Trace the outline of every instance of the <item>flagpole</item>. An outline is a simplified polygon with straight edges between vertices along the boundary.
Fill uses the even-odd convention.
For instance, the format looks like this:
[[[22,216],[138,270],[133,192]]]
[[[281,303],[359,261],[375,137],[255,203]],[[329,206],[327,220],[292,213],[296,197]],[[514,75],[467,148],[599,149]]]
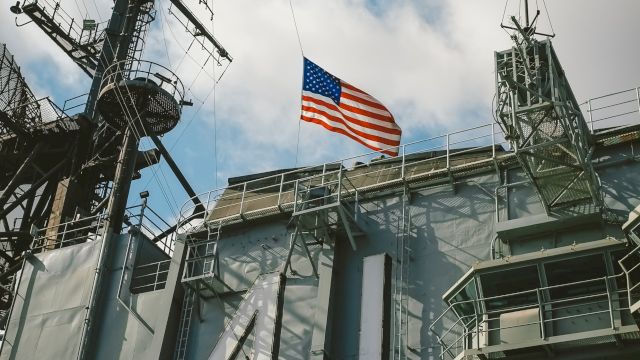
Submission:
[[[299,31],[292,2],[292,0],[289,0],[289,3],[293,21],[294,26],[296,33],[299,46],[303,60],[303,75],[304,73],[304,52]],[[296,147],[296,152],[294,168],[298,166],[299,148],[301,128],[301,120],[299,117],[298,122],[298,127]],[[300,103],[300,109],[302,105],[302,92],[301,90]],[[304,74],[301,81],[304,82]],[[302,89],[302,85],[300,88]]]

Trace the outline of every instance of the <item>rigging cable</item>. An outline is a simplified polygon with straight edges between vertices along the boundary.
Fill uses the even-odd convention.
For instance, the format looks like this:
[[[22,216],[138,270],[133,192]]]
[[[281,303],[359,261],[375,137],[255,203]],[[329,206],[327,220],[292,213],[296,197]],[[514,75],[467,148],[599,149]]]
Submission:
[[[213,94],[213,104],[212,115],[214,132],[213,136],[214,138],[213,144],[214,156],[214,180],[215,188],[218,189],[218,162],[217,139],[217,128],[216,105],[216,91],[217,83],[215,80],[212,88]],[[207,8],[211,10],[211,34],[215,39],[215,30],[213,18],[213,11],[208,7],[208,4],[204,3],[207,5]],[[212,61],[212,72],[215,78],[216,72],[216,63]],[[222,73],[226,72],[226,68]]]
[[[293,22],[297,37],[298,42],[302,57],[304,58],[304,52],[299,31],[292,2],[292,0],[289,0],[289,3],[292,16]],[[301,127],[301,119],[298,119],[298,125],[297,138],[296,145],[295,160],[294,168],[298,166],[299,150],[300,139]],[[302,93],[300,99],[300,108],[302,108]],[[304,73],[304,63],[303,65],[303,75]],[[301,88],[302,90],[302,85]]]
[[[115,86],[116,94],[121,97],[115,96],[121,108],[125,114],[125,118],[128,122],[135,136],[142,142],[143,139],[137,131],[133,123],[133,117],[130,112],[125,103],[125,98],[118,86]],[[152,179],[155,179],[169,209],[174,217],[176,217],[176,210],[179,212],[179,207],[176,203],[176,209],[174,209],[172,204],[162,183],[160,178],[157,174],[161,164],[158,164],[158,167],[154,168],[152,174]],[[151,160],[149,155],[144,152],[142,153],[147,163],[151,164]],[[108,46],[113,50],[113,46],[110,41],[109,37],[105,37]],[[125,87],[132,102],[133,103],[130,90],[125,82]],[[140,119],[140,115],[135,105],[134,108],[138,119]],[[174,202],[175,204],[175,198],[172,193],[170,197],[174,198]],[[165,176],[164,181],[168,184]],[[159,175],[164,176],[164,172]],[[146,135],[146,131],[142,128]],[[144,186],[148,186],[149,182]],[[144,139],[148,142],[148,139]],[[169,188],[169,193],[170,192],[170,185]]]
[[[553,36],[555,36],[555,31],[553,27],[552,23],[545,0],[543,0],[543,4],[545,9],[545,12],[549,21],[550,27],[552,31]]]

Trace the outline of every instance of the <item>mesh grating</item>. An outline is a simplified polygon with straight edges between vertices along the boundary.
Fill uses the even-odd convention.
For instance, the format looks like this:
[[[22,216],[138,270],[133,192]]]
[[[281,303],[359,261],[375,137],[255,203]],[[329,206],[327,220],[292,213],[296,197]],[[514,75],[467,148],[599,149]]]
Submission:
[[[42,123],[40,112],[40,106],[21,74],[19,67],[14,60],[13,56],[8,50],[5,44],[0,44],[0,111],[4,112],[20,129],[25,130],[35,127]],[[0,123],[0,136],[14,131],[7,126]]]
[[[108,123],[118,129],[122,129],[128,126],[132,126],[140,137],[150,135],[161,135],[173,129],[177,124],[180,118],[184,90],[179,79],[167,69],[157,64],[143,61],[125,61],[116,63],[109,67],[105,73],[98,98],[97,108]],[[160,74],[169,72],[169,76]]]
[[[521,41],[515,48],[496,54],[496,62],[498,74],[496,116],[509,141],[518,149],[516,153],[521,164],[528,174],[547,208],[554,208],[586,201],[599,201],[595,172],[588,158],[589,148],[589,131],[554,52],[550,41],[533,41],[529,42]]]

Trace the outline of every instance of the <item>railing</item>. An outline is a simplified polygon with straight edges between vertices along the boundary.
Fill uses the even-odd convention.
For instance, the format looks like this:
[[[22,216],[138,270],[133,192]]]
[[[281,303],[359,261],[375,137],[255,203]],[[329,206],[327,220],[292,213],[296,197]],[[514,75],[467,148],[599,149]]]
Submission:
[[[179,231],[188,231],[194,227],[198,228],[205,221],[212,219],[220,223],[261,216],[266,214],[293,210],[295,206],[310,205],[318,200],[337,201],[352,199],[361,194],[387,186],[417,179],[431,175],[445,177],[455,171],[494,159],[501,146],[507,146],[497,125],[491,123],[402,145],[397,158],[383,158],[376,151],[317,166],[302,168],[217,189],[197,195],[204,207],[200,212],[190,199],[182,206],[178,226]],[[299,192],[316,191],[317,196],[304,199]],[[481,156],[473,157],[479,152],[484,152]]]
[[[82,111],[83,111],[88,99],[89,93],[85,93],[65,100],[63,105],[62,110],[67,113],[77,113],[76,109],[82,107]]]
[[[171,262],[171,260],[160,261],[138,266],[133,269],[133,273],[130,290],[133,294],[159,290],[164,289],[166,283]]]
[[[636,87],[631,89],[620,91],[590,99],[581,104],[582,111],[586,113],[586,120],[592,133],[595,129],[609,128],[640,123],[640,88]]]
[[[49,250],[80,243],[101,239],[104,233],[104,228],[106,217],[105,213],[94,216],[86,217],[37,230],[33,240],[31,249],[37,252],[44,249]]]
[[[28,0],[23,3],[23,8],[32,5],[38,5],[43,13],[50,18],[52,22],[58,26],[65,34],[75,40],[80,45],[96,45],[103,39],[105,26],[107,22],[95,23],[95,27],[91,29],[86,29],[69,14],[60,7],[60,3],[47,0]]]
[[[629,311],[629,303],[626,288],[615,288],[624,278],[624,274],[619,274],[558,285],[538,288],[509,294],[462,301],[453,303],[429,325],[429,330],[436,338],[440,346],[440,359],[446,360],[458,358],[465,350],[474,350],[483,349],[484,353],[491,352],[491,346],[504,344],[504,337],[511,331],[526,328],[528,336],[521,340],[531,346],[536,339],[545,340],[556,335],[573,334],[586,331],[605,329],[617,330],[616,322],[621,321],[623,309]],[[536,314],[536,319],[514,325],[502,326],[500,315],[528,310]],[[564,290],[569,294],[577,289],[592,289],[587,293],[577,296],[554,296],[553,293]],[[591,323],[591,328],[587,329],[575,324],[576,319]],[[461,314],[463,309],[473,309],[473,313]],[[518,304],[510,306],[501,305],[509,302]],[[606,321],[599,321],[604,314]]]
[[[32,245],[32,250],[37,251],[44,249],[49,250],[80,243],[101,239],[104,234],[104,228],[106,220],[106,214],[100,214],[94,216],[86,217],[47,227],[36,231]],[[124,225],[129,226],[136,225],[145,236],[153,240],[159,234],[171,227],[163,218],[152,209],[146,206],[144,212],[142,211],[142,205],[136,205],[125,209],[125,216]],[[173,255],[173,235],[170,235],[155,243],[161,250],[169,256]]]
[[[435,176],[449,176],[457,171],[463,171],[473,165],[489,164],[497,159],[500,148],[510,150],[510,144],[504,140],[504,135],[497,124],[490,123],[401,145],[397,158],[384,158],[376,151],[320,165],[297,169],[208,191],[197,195],[205,209],[200,211],[191,199],[181,207],[177,230],[184,232],[202,229],[202,223],[213,222],[219,225],[286,211],[292,211],[295,206],[303,206],[297,201],[305,201],[296,191],[326,187],[328,192],[319,196],[333,202],[339,193],[342,200],[352,199],[358,196],[392,184]],[[580,108],[588,114],[586,118],[590,131],[640,123],[640,103],[631,99],[620,101],[617,96],[638,94],[638,87],[620,92],[594,98],[583,103]],[[633,106],[633,111],[620,106],[625,104]],[[482,155],[473,160],[473,155],[484,151]],[[605,109],[613,113],[602,117]],[[629,116],[638,113],[638,119]],[[511,157],[510,152],[502,158]],[[629,122],[622,125],[621,119]]]
[[[155,84],[159,82],[158,86],[168,93],[179,102],[183,101],[185,92],[184,87],[180,79],[169,69],[159,64],[153,62],[140,60],[124,60],[110,65],[105,71],[102,80],[100,88],[103,89],[109,85],[114,84],[118,84],[122,80],[134,80],[147,82],[151,82]]]
[[[628,286],[627,295],[632,312],[637,311],[640,307],[640,244],[637,247],[619,261],[619,263],[625,274]]]
[[[146,205],[135,205],[125,209],[125,224],[130,225],[134,224],[138,227],[140,232],[153,241],[158,235],[163,233],[172,226],[167,222],[155,211],[150,207]],[[158,241],[154,241],[155,245],[159,247],[162,251],[170,257],[173,255],[173,245],[174,235],[167,235]],[[142,210],[144,206],[144,212]]]

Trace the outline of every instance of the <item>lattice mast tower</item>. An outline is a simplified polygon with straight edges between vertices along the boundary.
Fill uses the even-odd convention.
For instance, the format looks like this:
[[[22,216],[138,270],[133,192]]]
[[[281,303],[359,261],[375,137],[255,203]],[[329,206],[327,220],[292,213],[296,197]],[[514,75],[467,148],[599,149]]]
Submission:
[[[511,31],[514,45],[511,49],[495,53],[496,75],[496,119],[502,128],[529,180],[534,186],[547,213],[571,206],[589,204],[599,207],[602,203],[598,179],[591,162],[593,145],[588,127],[551,43],[552,35],[541,33],[535,29],[540,13],[539,9],[531,22],[529,16],[529,3],[524,0],[524,26],[512,15],[510,24],[501,26]]]
[[[138,170],[157,163],[161,153],[189,196],[197,200],[195,193],[158,138],[175,127],[180,118],[183,106],[191,104],[184,100],[184,88],[179,78],[170,70],[154,62],[141,60],[150,23],[155,19],[154,0],[115,0],[111,16],[106,29],[86,18],[81,26],[53,0],[27,0],[10,7],[13,13],[26,15],[92,79],[84,112],[70,119],[60,110],[55,118],[56,136],[41,130],[46,124],[41,115],[41,106],[27,87],[12,57],[6,56],[6,47],[0,48],[3,58],[1,70],[9,76],[0,78],[0,83],[12,83],[12,92],[0,91],[0,99],[9,98],[0,110],[0,129],[11,136],[0,138],[0,150],[6,149],[8,138],[14,151],[15,163],[24,162],[24,166],[6,169],[2,175],[10,180],[1,184],[3,192],[0,198],[2,225],[13,246],[0,249],[0,282],[9,279],[20,267],[20,263],[34,245],[33,234],[21,236],[30,229],[46,229],[44,251],[66,245],[59,241],[61,224],[102,214],[105,220],[100,237],[103,241],[94,290],[91,296],[88,320],[97,306],[101,287],[101,272],[110,255],[110,242],[121,230],[131,182]],[[208,53],[219,65],[221,61],[231,62],[232,58],[181,0],[170,0],[173,7],[185,20],[180,22],[201,46],[211,45]],[[46,154],[53,139],[58,141],[62,161],[39,178],[24,180],[25,168],[33,167],[42,173],[36,164],[46,163]],[[7,219],[10,212],[21,208],[23,212],[19,231],[13,231]],[[80,358],[88,356],[86,351],[93,328],[90,321],[83,331]],[[138,152],[139,140],[146,136],[150,137],[158,149]],[[74,126],[59,126],[68,123]]]

